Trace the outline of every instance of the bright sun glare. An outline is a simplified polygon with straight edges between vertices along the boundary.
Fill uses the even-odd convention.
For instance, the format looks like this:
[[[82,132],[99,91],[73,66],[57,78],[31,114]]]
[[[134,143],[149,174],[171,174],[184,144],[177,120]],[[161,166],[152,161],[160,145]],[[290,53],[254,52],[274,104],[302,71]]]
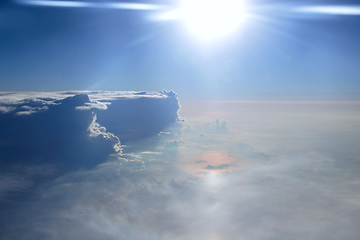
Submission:
[[[222,37],[236,31],[244,19],[245,13],[245,7],[243,1],[239,0],[183,0],[180,10],[180,18],[185,22],[191,33],[202,40],[208,41]]]

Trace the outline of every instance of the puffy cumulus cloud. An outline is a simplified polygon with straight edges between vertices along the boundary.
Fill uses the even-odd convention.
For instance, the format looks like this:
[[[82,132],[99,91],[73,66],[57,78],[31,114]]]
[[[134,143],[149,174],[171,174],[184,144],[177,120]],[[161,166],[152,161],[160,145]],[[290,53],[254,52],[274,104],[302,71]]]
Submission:
[[[149,98],[147,92],[138,93],[135,98],[115,101],[111,102],[106,111],[97,111],[97,121],[108,129],[108,131],[113,133],[119,137],[122,142],[126,143],[130,141],[137,141],[146,137],[154,136],[158,134],[166,127],[178,120],[179,103],[175,93],[164,91],[162,93]]]
[[[132,138],[141,139],[158,134],[171,123],[176,121],[178,117],[177,113],[179,106],[176,94],[170,91],[164,91],[159,93],[151,92],[138,92],[75,91],[71,92],[37,93],[32,92],[26,93],[0,93],[0,161],[1,167],[0,171],[4,176],[1,181],[2,192],[13,189],[22,189],[21,183],[29,182],[23,186],[33,185],[49,178],[48,174],[44,173],[42,178],[39,174],[30,174],[31,169],[41,166],[44,171],[48,171],[54,177],[69,171],[74,171],[82,169],[90,169],[102,163],[106,162],[110,155],[122,153],[122,142]],[[135,133],[129,129],[136,129]],[[102,120],[100,124],[98,118]]]
[[[22,163],[31,165],[34,164],[52,164],[60,170],[74,170],[84,168],[91,168],[107,160],[109,154],[114,152],[113,145],[117,145],[118,139],[114,138],[104,138],[103,135],[90,137],[88,129],[93,120],[93,113],[90,111],[80,111],[75,108],[83,105],[90,100],[86,94],[80,94],[74,96],[54,101],[50,104],[31,99],[18,102],[18,104],[12,104],[14,110],[0,115],[0,152],[1,150],[0,160],[3,166],[5,166]]]
[[[117,151],[120,151],[119,144],[120,140],[125,142],[129,139],[141,139],[158,134],[166,127],[178,119],[179,104],[175,93],[171,91],[164,91],[159,93],[149,92],[81,91],[45,93],[0,93],[0,127],[1,131],[0,140],[0,147],[2,151],[0,158],[1,162],[20,161],[28,161],[32,158],[46,158],[48,162],[55,158],[56,163],[61,157],[70,163],[82,160],[74,161],[71,153],[82,152],[89,152],[87,157],[76,156],[77,159],[87,159],[96,152],[110,152],[109,150],[99,151],[95,146],[104,144],[96,141],[111,140]],[[81,145],[90,142],[94,144],[92,148]],[[92,168],[100,162],[88,165]],[[96,153],[94,158],[99,159]],[[95,148],[94,153],[90,151]],[[66,153],[66,156],[59,156]]]
[[[90,100],[75,108],[86,110],[93,109],[106,110],[108,105],[113,101],[119,100],[144,98],[148,99],[152,98],[161,99],[171,98],[177,100],[176,94],[172,91],[163,90],[162,92],[147,92],[125,91],[77,91],[55,92],[0,92],[0,112],[12,112],[14,111],[19,112],[22,107],[26,112],[26,109],[35,111],[36,110],[40,110],[43,106],[59,104],[60,101],[66,98],[81,94],[86,94]]]
[[[119,153],[123,152],[122,151],[121,143],[118,137],[112,133],[106,131],[106,128],[102,126],[98,123],[96,121],[98,116],[94,115],[93,120],[88,128],[89,133],[90,132],[89,136],[92,137],[97,137],[101,136],[107,140],[116,139],[117,141],[118,142],[114,144],[114,148],[115,152]]]

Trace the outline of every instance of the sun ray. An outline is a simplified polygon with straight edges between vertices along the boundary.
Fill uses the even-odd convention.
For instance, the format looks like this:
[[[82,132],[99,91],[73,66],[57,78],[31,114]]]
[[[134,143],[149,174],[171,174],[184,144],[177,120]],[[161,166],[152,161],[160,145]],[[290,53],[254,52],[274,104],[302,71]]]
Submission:
[[[106,8],[113,9],[136,10],[163,10],[168,8],[163,5],[152,4],[136,3],[114,2],[93,2],[71,1],[58,1],[38,0],[19,0],[15,1],[19,4],[24,5],[34,6],[53,7],[76,8]]]

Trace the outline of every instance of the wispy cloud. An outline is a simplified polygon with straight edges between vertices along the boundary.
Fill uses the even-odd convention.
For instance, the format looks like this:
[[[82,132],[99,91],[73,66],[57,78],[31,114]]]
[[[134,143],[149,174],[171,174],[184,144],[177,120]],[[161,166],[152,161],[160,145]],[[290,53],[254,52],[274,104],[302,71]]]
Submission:
[[[36,6],[57,7],[64,7],[87,8],[106,8],[115,9],[138,10],[160,10],[165,8],[164,6],[160,5],[151,4],[137,3],[127,3],[105,2],[93,2],[71,1],[58,1],[36,0],[19,0],[15,2],[19,3],[17,4],[28,5]]]
[[[353,6],[340,5],[326,6],[322,6],[318,5],[320,6],[308,6],[298,7],[294,9],[295,12],[310,13],[324,14],[339,15],[360,15],[360,6],[357,5]]]

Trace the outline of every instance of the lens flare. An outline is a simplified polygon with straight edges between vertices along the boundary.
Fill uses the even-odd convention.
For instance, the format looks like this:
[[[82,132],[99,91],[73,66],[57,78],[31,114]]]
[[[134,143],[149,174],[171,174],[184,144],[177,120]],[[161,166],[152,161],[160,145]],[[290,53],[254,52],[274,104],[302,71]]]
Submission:
[[[245,7],[243,2],[238,0],[221,0],[223,1],[215,0],[184,0],[179,11],[180,17],[185,23],[192,34],[203,40],[211,40],[222,37],[236,31],[243,21],[245,16]]]

